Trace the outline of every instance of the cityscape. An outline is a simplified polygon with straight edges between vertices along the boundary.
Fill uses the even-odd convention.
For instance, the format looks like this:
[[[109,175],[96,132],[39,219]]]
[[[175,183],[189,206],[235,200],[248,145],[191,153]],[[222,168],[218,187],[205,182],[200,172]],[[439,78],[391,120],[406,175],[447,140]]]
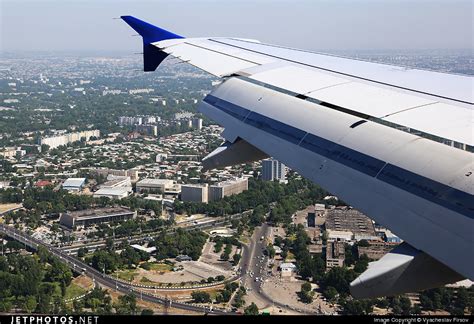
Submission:
[[[55,56],[48,54],[25,56],[11,54],[3,56],[0,65],[0,313],[76,314],[164,314],[377,315],[468,315],[474,311],[474,291],[469,282],[393,297],[357,300],[350,296],[348,284],[368,267],[369,262],[378,260],[403,241],[397,235],[273,158],[204,172],[201,160],[222,143],[222,128],[196,111],[199,103],[218,81],[197,69],[168,60],[158,73],[145,74],[139,71],[139,59],[134,56]],[[456,73],[473,74],[471,53],[392,53],[346,54],[361,59]]]

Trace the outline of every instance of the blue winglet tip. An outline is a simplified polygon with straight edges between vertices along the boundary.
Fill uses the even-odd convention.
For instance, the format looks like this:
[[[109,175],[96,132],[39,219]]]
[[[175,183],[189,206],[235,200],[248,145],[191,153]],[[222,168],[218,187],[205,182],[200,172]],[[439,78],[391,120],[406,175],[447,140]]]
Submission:
[[[123,20],[139,34],[143,37],[143,42],[144,71],[154,71],[168,55],[167,53],[161,51],[150,43],[171,39],[182,39],[183,37],[148,23],[132,16],[121,16],[122,21]]]
[[[121,16],[122,21],[123,20],[139,34],[143,37],[144,44],[148,44],[159,41],[170,39],[180,39],[185,37],[178,35],[166,30],[151,24],[129,15],[124,15],[126,16]]]

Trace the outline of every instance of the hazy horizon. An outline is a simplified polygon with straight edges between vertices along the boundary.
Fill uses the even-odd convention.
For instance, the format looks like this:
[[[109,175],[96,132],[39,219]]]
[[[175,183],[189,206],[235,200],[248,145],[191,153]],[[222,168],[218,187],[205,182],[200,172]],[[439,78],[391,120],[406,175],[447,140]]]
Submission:
[[[55,0],[1,0],[1,36],[0,49],[1,53],[16,52],[39,52],[81,54],[94,53],[123,54],[137,52],[141,49],[141,38],[130,36],[136,33],[121,20],[113,18],[129,14],[187,37],[212,36],[228,36],[257,39],[263,42],[316,51],[424,51],[428,50],[455,51],[472,51],[473,45],[472,18],[474,8],[471,1],[459,0],[450,1],[446,0],[429,1],[387,0],[383,2],[372,0],[313,1],[307,0],[280,0],[276,1],[264,0],[249,1],[221,0],[174,0],[153,1],[105,0],[100,1],[86,0],[59,1]]]

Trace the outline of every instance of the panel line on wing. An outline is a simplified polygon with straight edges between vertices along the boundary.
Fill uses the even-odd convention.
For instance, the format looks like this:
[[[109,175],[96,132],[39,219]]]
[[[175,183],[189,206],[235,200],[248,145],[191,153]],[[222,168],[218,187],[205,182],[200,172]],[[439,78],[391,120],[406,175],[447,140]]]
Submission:
[[[236,76],[238,79],[270,89],[303,100],[307,101],[335,110],[370,121],[389,127],[431,140],[463,150],[470,152],[474,152],[474,146],[470,145],[467,143],[460,142],[437,135],[403,125],[384,119],[387,116],[381,117],[373,116],[327,102],[319,100],[313,97],[308,97],[304,95],[266,83],[248,77],[240,76]],[[410,108],[422,108],[428,105],[427,104],[414,107]],[[430,103],[431,104],[438,104],[438,102]],[[403,112],[403,110],[398,112]]]
[[[225,45],[230,46],[248,51],[262,55],[271,57],[296,64],[302,65],[333,73],[357,79],[371,82],[391,87],[414,92],[418,93],[432,96],[453,101],[470,105],[473,105],[473,102],[457,99],[445,96],[439,95],[424,91],[418,90],[411,88],[405,87],[371,79],[351,74],[322,67],[307,63],[301,62],[287,58],[259,51],[253,49],[249,49],[244,47],[226,43],[215,39],[209,39],[210,41]]]
[[[261,63],[253,61],[240,57],[223,52],[219,51],[209,48],[204,47],[199,45],[188,42],[184,42],[184,44],[190,45],[201,49],[217,53],[223,55],[227,56],[244,61],[248,62],[253,64],[260,65]]]

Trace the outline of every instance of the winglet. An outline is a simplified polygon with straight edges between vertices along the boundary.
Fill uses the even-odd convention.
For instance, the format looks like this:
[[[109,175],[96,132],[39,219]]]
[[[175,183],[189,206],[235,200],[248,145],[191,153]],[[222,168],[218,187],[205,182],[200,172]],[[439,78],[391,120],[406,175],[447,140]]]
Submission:
[[[150,44],[151,43],[169,39],[182,39],[183,37],[163,29],[131,16],[121,16],[121,18],[139,34],[143,37],[144,71],[154,71],[162,61],[166,58],[168,54],[161,51],[156,47]]]

